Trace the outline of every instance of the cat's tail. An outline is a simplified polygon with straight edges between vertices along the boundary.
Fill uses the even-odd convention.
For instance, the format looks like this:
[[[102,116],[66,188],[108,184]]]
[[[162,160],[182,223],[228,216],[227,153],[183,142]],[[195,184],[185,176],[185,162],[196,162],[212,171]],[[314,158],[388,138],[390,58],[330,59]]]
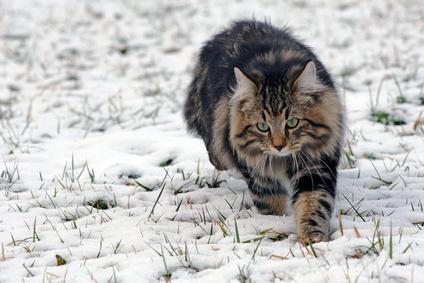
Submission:
[[[200,124],[198,120],[199,118],[199,114],[196,108],[196,97],[193,96],[190,91],[185,103],[184,108],[184,117],[186,122],[187,128],[188,131],[197,134],[199,134]]]
[[[201,65],[197,64],[194,71],[195,75],[193,80],[190,85],[188,91],[188,95],[184,107],[184,116],[187,126],[187,130],[192,133],[198,135],[203,136],[204,130],[201,122],[202,114],[201,96],[200,91],[201,86],[202,82],[202,78],[201,73],[203,72]]]

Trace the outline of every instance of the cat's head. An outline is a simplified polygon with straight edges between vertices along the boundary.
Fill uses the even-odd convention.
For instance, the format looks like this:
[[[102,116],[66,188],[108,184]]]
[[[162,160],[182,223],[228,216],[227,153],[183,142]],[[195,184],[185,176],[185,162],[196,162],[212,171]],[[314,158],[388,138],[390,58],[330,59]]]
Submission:
[[[282,70],[280,74],[273,72],[266,74],[256,71],[248,75],[242,70],[236,67],[234,71],[237,82],[231,101],[230,115],[231,119],[230,138],[235,149],[240,157],[253,158],[268,155],[275,157],[284,157],[301,152],[309,157],[318,157],[325,153],[331,153],[340,145],[342,134],[342,106],[333,86],[323,84],[317,76],[316,63],[311,60],[301,65],[295,64],[286,70]]]

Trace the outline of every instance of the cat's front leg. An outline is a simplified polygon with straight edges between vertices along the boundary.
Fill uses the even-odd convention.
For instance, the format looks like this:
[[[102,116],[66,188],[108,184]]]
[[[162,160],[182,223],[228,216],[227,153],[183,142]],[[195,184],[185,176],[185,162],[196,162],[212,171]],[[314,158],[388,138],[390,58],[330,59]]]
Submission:
[[[250,176],[248,183],[249,190],[250,190],[252,199],[255,206],[261,214],[282,215],[286,213],[287,206],[287,202],[288,198],[286,189],[282,186],[278,180],[273,178],[268,177],[256,176]]]
[[[336,180],[331,172],[311,172],[307,170],[298,179],[294,188],[294,194],[292,198],[297,228],[297,235],[298,241],[305,243],[312,243],[330,240],[330,220],[334,205],[334,200]]]

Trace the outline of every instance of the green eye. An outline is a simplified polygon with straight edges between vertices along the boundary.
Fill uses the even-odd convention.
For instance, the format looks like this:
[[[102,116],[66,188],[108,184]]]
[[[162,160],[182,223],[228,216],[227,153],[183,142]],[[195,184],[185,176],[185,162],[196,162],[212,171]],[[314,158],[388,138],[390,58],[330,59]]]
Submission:
[[[257,122],[257,127],[260,131],[265,132],[269,130],[269,124],[265,122],[259,122],[258,124]]]
[[[289,118],[286,123],[287,127],[291,128],[295,128],[298,124],[299,120],[298,119],[293,117],[294,118]]]

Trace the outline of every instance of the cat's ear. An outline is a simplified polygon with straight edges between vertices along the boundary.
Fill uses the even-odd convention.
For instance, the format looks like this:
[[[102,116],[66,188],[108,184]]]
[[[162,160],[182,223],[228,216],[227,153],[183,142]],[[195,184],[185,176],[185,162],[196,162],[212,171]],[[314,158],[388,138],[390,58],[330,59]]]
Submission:
[[[235,66],[234,71],[237,82],[238,88],[240,88],[246,90],[257,90],[257,86],[242,70]]]
[[[311,93],[320,91],[326,88],[320,83],[320,82],[317,76],[316,67],[315,63],[313,61],[309,61],[305,66],[298,76],[294,84],[294,86],[298,91],[306,93]]]

